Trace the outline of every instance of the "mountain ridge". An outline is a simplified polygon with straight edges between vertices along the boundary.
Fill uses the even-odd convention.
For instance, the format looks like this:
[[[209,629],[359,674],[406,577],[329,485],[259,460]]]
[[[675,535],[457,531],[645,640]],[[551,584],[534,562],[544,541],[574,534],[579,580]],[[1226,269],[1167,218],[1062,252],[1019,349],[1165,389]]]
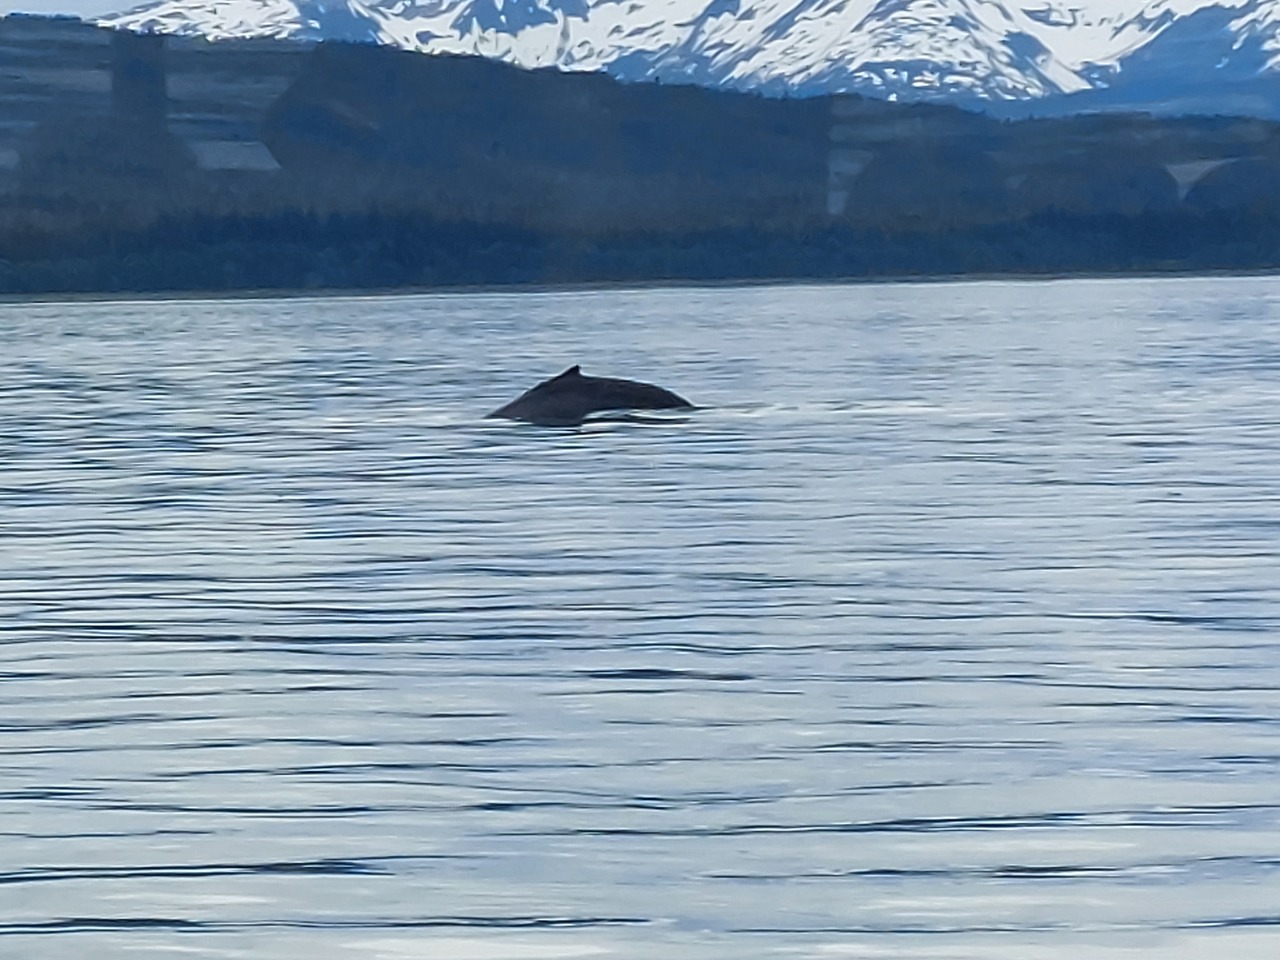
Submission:
[[[1159,101],[1159,84],[1193,76],[1205,92],[1238,84],[1273,83],[1280,92],[1280,4],[1269,0],[947,0],[159,0],[95,21],[116,28],[203,36],[212,39],[259,37],[370,42],[423,52],[479,55],[531,68],[602,71],[627,81],[656,80],[796,96],[851,92],[887,99],[933,100],[978,106],[1029,103],[1130,86],[1129,73],[1140,77],[1135,96]]]

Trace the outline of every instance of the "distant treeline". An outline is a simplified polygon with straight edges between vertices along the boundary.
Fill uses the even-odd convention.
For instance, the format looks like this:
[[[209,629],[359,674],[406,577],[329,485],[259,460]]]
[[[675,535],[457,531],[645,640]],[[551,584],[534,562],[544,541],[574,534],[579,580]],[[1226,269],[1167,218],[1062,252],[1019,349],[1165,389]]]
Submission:
[[[0,166],[0,294],[378,288],[995,274],[1040,274],[1273,269],[1280,266],[1280,124],[1246,118],[1101,115],[1007,123],[939,105],[907,105],[847,96],[791,100],[662,84],[620,84],[604,76],[518,68],[477,58],[429,56],[362,44],[211,44],[96,31],[92,26],[7,20],[0,27],[0,151],[16,162]]]
[[[310,213],[285,210],[264,215],[162,216],[145,225],[105,221],[75,235],[42,233],[34,227],[0,236],[0,293],[158,292],[563,284],[671,280],[710,281],[983,274],[1091,274],[1280,268],[1280,219],[1269,211],[1163,211],[1134,214],[1083,215],[1050,210],[1016,221],[955,228],[907,220],[888,229],[839,225],[803,230],[732,228],[682,233],[638,231],[590,234],[461,222],[441,222],[418,214],[365,212]]]

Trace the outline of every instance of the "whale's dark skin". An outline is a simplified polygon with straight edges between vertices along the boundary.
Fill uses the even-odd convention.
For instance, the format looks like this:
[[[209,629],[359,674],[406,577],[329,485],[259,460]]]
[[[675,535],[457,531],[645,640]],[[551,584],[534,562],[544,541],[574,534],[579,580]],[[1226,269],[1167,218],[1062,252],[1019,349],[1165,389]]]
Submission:
[[[587,376],[575,365],[557,376],[535,386],[511,402],[489,414],[488,418],[512,419],[543,426],[580,426],[589,415],[605,411],[693,409],[693,405],[677,394],[655,385],[622,379]]]

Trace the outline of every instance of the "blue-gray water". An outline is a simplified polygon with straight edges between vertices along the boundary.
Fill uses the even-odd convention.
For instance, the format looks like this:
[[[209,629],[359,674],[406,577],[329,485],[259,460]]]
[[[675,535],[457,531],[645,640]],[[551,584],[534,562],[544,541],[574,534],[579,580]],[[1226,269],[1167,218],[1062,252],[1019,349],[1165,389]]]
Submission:
[[[0,956],[17,960],[180,958],[427,960],[843,958],[951,960],[1274,959],[1280,932],[1280,279],[805,287],[202,302],[10,304],[0,310]],[[706,406],[684,422],[553,431],[481,419],[485,412],[576,361],[589,372],[653,379]]]

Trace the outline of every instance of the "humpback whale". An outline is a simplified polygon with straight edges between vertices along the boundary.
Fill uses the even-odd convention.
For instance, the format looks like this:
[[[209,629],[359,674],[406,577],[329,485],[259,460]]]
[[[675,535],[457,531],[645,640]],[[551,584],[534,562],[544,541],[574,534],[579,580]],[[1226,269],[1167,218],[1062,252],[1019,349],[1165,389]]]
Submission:
[[[518,420],[544,426],[580,426],[590,414],[604,411],[633,410],[693,409],[693,405],[673,392],[651,384],[627,380],[583,375],[577,364],[564,372],[533,387],[511,402],[489,414],[487,418],[500,418]]]

